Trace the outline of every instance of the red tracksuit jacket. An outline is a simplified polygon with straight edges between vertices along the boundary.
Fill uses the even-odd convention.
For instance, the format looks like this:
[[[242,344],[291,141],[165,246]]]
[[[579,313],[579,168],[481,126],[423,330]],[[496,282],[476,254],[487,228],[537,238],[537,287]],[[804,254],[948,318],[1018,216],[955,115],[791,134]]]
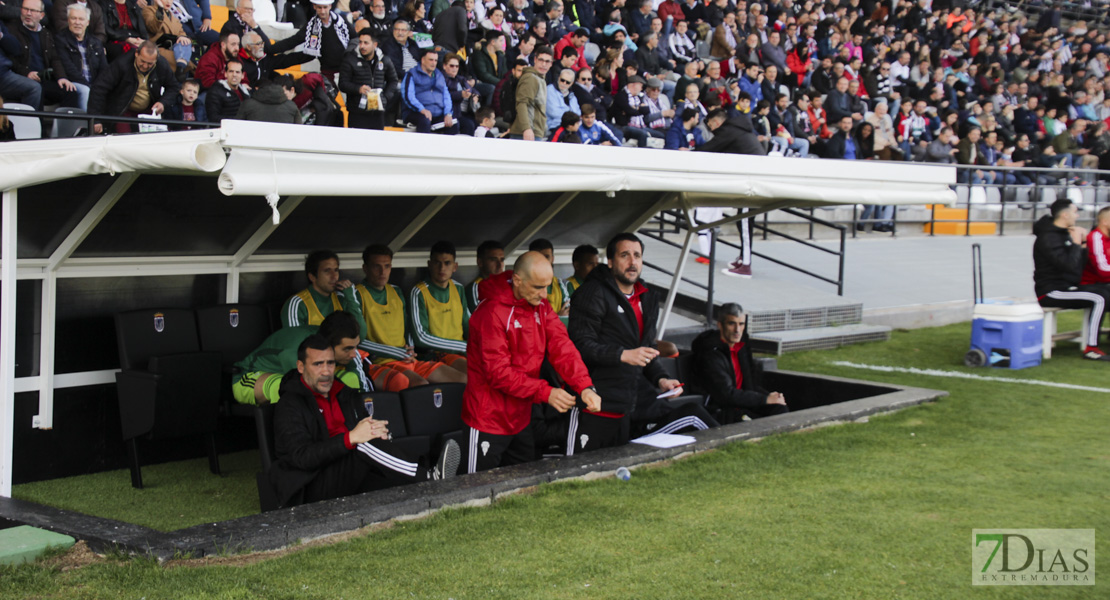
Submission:
[[[467,354],[468,380],[465,390],[462,417],[467,425],[482,432],[497,435],[515,435],[530,424],[532,404],[546,402],[553,388],[539,377],[542,362],[546,358],[571,389],[579,393],[593,384],[578,351],[570,340],[565,327],[546,300],[534,308],[525,301],[514,299],[511,286],[511,270],[480,282],[479,297],[483,299],[470,318]]]

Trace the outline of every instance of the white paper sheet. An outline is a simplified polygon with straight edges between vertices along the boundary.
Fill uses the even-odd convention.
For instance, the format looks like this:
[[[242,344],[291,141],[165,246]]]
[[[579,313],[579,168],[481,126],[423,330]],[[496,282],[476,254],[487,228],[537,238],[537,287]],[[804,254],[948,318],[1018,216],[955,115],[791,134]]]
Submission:
[[[686,435],[658,433],[631,440],[632,443],[637,443],[651,446],[659,448],[671,448],[696,442],[696,438]]]

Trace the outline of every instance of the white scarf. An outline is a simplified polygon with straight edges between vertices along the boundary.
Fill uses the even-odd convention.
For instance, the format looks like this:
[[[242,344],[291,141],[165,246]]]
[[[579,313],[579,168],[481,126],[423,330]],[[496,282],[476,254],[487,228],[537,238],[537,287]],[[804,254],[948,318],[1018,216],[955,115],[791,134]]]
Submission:
[[[305,40],[303,48],[304,53],[317,58],[321,57],[323,29],[324,29],[322,20],[318,17],[313,17],[309,22],[305,30]],[[349,42],[349,33],[345,21],[334,11],[330,11],[330,18],[331,25],[334,29],[341,45],[345,48]]]
[[[170,12],[183,24],[191,20],[191,17],[184,8],[180,0],[175,0],[170,7]]]

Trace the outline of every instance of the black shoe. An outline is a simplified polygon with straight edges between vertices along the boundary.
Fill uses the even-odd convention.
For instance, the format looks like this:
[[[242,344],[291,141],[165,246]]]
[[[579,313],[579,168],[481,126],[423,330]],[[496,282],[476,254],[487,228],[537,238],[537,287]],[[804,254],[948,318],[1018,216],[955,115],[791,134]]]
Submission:
[[[430,475],[430,479],[437,480],[451,478],[456,475],[461,459],[461,451],[456,441],[448,439],[444,444],[435,466]]]

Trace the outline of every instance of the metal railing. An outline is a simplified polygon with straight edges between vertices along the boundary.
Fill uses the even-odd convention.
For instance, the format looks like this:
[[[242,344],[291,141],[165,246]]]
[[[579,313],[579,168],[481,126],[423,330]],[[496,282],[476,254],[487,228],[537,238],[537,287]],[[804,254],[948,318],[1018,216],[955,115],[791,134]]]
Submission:
[[[838,262],[837,274],[835,278],[825,276],[803,267],[753,250],[751,255],[836,286],[838,295],[843,296],[847,231],[847,226],[815,217],[810,211],[787,208],[779,211],[809,222],[809,241],[758,222],[752,217],[752,227],[761,231],[765,240],[769,236],[775,236],[798,243],[820,252],[837,256]],[[689,229],[682,211],[674,209],[661,212],[638,231],[640,235],[681,250],[683,245],[667,238],[667,235],[683,234]],[[691,247],[690,254],[710,260],[707,281],[703,283],[684,276],[681,281],[706,291],[705,315],[708,322],[713,322],[716,268],[716,247],[719,242],[740,252],[741,246],[718,237],[716,229],[709,229],[710,251],[708,256]],[[832,229],[839,234],[839,247],[835,250],[811,242],[814,238],[814,228],[818,226]],[[644,261],[646,267],[673,277],[675,273],[657,264]]]
[[[134,117],[95,115],[82,112],[65,112],[33,111],[20,109],[0,108],[0,115],[12,117],[32,117],[44,120],[74,120],[86,122],[87,126],[83,129],[85,138],[97,135],[94,131],[94,124],[121,123],[140,125],[162,125],[170,127],[186,127],[196,129],[219,128],[220,124],[195,121],[184,121],[164,119],[154,119]],[[105,134],[112,133],[106,126],[103,130]],[[42,139],[50,139],[45,135],[46,131],[44,129]]]

